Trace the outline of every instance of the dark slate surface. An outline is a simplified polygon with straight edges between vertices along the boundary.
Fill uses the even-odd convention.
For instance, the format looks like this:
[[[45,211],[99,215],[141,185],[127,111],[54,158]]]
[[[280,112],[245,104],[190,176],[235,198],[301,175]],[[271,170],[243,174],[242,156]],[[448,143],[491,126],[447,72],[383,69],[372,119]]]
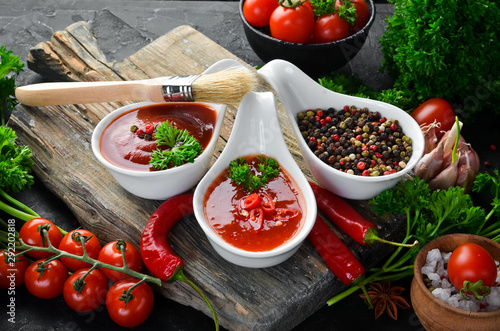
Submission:
[[[55,31],[61,30],[73,23],[81,20],[90,21],[102,48],[109,60],[121,60],[178,25],[189,24],[251,65],[263,64],[250,48],[244,37],[236,2],[200,1],[90,1],[56,0],[41,1],[27,0],[3,0],[0,4],[0,45],[5,45],[26,63],[29,49],[39,42],[47,41]],[[22,285],[11,297],[4,290],[0,294],[0,330],[114,330],[119,328],[109,319],[104,307],[90,313],[77,313],[68,308],[61,297],[49,301],[32,297]],[[354,330],[368,328],[372,330],[424,330],[412,309],[400,311],[397,322],[384,315],[378,321],[355,294],[331,307],[325,306],[293,330]],[[377,41],[384,31],[383,17],[391,12],[391,5],[378,4],[376,21],[370,32],[370,38],[355,59],[341,70],[345,72],[352,72],[370,86],[379,89],[390,86],[391,79],[377,71],[382,58]],[[134,329],[141,330],[213,330],[213,323],[210,318],[195,310],[157,296],[153,313],[145,323]],[[38,212],[66,228],[77,226],[76,221],[67,208],[46,189],[36,183],[32,190],[22,194],[17,197]],[[481,130],[494,133],[490,135],[475,134],[479,126],[465,128],[464,135],[472,144],[484,161],[490,161],[493,168],[498,168],[499,160],[498,153],[489,149],[490,144],[500,145],[499,130],[495,130],[494,121],[481,125]],[[42,77],[26,69],[18,79],[18,86],[41,81]],[[7,322],[6,305],[12,296],[15,300],[15,324]],[[409,301],[409,286],[411,278],[397,284],[407,288],[404,297]]]

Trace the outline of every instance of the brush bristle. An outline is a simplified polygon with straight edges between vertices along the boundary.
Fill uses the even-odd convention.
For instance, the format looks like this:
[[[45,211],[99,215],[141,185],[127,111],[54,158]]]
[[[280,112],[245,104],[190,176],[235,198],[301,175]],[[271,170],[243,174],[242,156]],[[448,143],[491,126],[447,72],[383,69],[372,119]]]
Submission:
[[[256,89],[258,81],[256,73],[244,68],[230,68],[215,73],[203,75],[194,81],[192,85],[192,91],[194,100],[200,102],[205,102],[225,104],[238,104],[247,93]]]

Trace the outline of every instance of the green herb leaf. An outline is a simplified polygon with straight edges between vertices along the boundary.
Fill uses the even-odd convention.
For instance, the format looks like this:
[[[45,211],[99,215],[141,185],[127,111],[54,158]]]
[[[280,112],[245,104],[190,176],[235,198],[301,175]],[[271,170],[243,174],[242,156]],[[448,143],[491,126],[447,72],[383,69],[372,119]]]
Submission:
[[[198,140],[189,134],[189,133],[186,129],[180,130],[168,121],[167,121],[157,126],[155,135],[158,147],[159,146],[165,145],[171,148],[163,150],[159,148],[153,152],[151,157],[150,162],[154,169],[161,170],[174,166],[179,166],[188,163],[193,163],[195,158],[202,153],[202,147]]]
[[[29,188],[34,182],[33,176],[31,174],[33,163],[31,150],[26,146],[21,146],[16,143],[17,136],[12,129],[0,126],[0,188],[8,192],[17,193],[21,191],[25,188]]]
[[[229,167],[228,177],[232,179],[237,185],[242,185],[245,191],[250,192],[264,186],[272,179],[279,175],[279,165],[277,161],[271,158],[260,155],[258,157],[258,167],[261,173],[259,176],[252,173],[250,167],[244,158],[238,158],[230,162]]]
[[[498,113],[500,98],[500,47],[500,37],[499,28],[500,6],[498,0],[473,0],[455,1],[433,0],[394,0],[394,15],[386,19],[386,31],[380,41],[384,58],[380,71],[386,70],[395,78],[394,87],[400,90],[413,91],[420,103],[432,97],[441,97],[456,105],[455,110],[462,120],[472,120],[477,112],[484,110]]]
[[[24,64],[20,61],[18,56],[13,55],[12,50],[7,50],[5,46],[0,46],[0,119],[1,125],[5,125],[5,118],[8,112],[11,111],[18,102],[14,95],[15,95],[15,75],[16,75],[23,71]]]
[[[377,100],[391,104],[405,110],[410,110],[418,106],[418,101],[412,91],[399,89],[395,88],[383,90],[379,92],[375,91],[369,87],[362,83],[362,81],[353,76],[348,76],[338,72],[333,72],[330,74],[319,78],[318,83],[324,87],[335,92],[365,98]]]

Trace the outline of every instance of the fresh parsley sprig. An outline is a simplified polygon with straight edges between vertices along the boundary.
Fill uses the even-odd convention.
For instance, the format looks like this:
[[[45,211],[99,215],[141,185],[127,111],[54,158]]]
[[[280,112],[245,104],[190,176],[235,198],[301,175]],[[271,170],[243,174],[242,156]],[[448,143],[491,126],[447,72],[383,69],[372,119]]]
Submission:
[[[446,190],[431,191],[427,183],[418,177],[400,182],[392,189],[384,191],[369,202],[374,211],[382,215],[387,214],[402,214],[406,216],[407,224],[406,234],[403,243],[416,239],[420,242],[418,246],[408,250],[398,247],[388,258],[380,268],[372,268],[367,274],[363,284],[389,279],[394,281],[413,275],[414,260],[421,247],[435,238],[454,231],[479,235],[500,243],[500,172],[495,169],[492,174],[486,173],[479,173],[474,181],[473,191],[481,193],[488,193],[492,195],[491,209],[487,214],[482,207],[474,206],[470,195],[466,194],[461,187],[452,187]],[[360,288],[352,287],[327,301],[331,305],[341,300]]]
[[[180,130],[168,121],[166,121],[156,127],[155,137],[158,145],[159,146],[165,145],[171,148],[163,150],[159,148],[153,151],[150,161],[150,163],[154,169],[161,170],[174,166],[179,166],[188,163],[193,163],[195,158],[202,153],[202,147],[198,140],[189,134],[189,133],[186,129]]]
[[[22,146],[16,143],[17,135],[12,129],[4,126],[0,126],[0,188],[6,191],[14,193],[20,192],[24,189],[30,187],[34,182],[33,176],[31,175],[32,167],[33,167],[32,152],[27,146]]]
[[[16,85],[15,82],[15,77],[23,71],[24,64],[20,61],[19,57],[15,56],[11,50],[7,50],[3,44],[0,48],[0,124],[5,125],[7,115],[19,101],[14,97]]]
[[[250,166],[244,158],[238,158],[230,162],[229,167],[228,177],[232,179],[237,185],[242,185],[245,191],[250,192],[266,185],[268,181],[279,175],[279,164],[275,159],[258,155],[258,167],[260,171],[260,175],[256,175],[252,173]]]

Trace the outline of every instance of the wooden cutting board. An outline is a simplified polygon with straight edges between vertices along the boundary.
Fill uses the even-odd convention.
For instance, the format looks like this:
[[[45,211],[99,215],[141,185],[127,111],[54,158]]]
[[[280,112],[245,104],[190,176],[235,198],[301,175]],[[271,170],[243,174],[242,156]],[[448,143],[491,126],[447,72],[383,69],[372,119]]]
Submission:
[[[122,189],[95,158],[90,145],[92,130],[101,118],[123,104],[119,103],[72,105],[36,108],[19,105],[8,123],[16,132],[21,142],[29,146],[34,154],[34,171],[38,178],[68,206],[83,227],[93,231],[103,243],[120,238],[138,244],[142,230],[151,214],[162,201],[145,200],[134,196]],[[182,220],[173,230],[168,239],[177,255],[185,260],[185,274],[204,291],[215,307],[222,326],[232,330],[290,330],[325,304],[326,299],[346,288],[328,269],[310,243],[306,241],[292,258],[277,266],[263,269],[249,269],[233,265],[219,257],[209,244],[193,215]],[[68,81],[131,80],[164,76],[198,74],[217,61],[235,56],[189,26],[181,26],[169,32],[121,62],[108,63],[87,23],[77,22],[64,30],[55,33],[49,41],[39,44],[30,51],[28,67],[51,80]],[[211,316],[204,302],[190,287],[180,282],[165,284],[160,289],[163,295],[182,304],[189,305]],[[362,214],[379,225],[384,238],[395,240],[402,235],[403,221],[392,218],[376,218],[365,201],[350,201]],[[337,231],[368,269],[379,261],[392,249],[382,244],[369,248],[354,243]],[[295,159],[306,175],[312,177],[306,168],[281,103],[277,100],[278,114],[286,141]],[[228,107],[212,163],[221,152],[230,133],[237,109]],[[263,81],[258,90],[271,90]]]

